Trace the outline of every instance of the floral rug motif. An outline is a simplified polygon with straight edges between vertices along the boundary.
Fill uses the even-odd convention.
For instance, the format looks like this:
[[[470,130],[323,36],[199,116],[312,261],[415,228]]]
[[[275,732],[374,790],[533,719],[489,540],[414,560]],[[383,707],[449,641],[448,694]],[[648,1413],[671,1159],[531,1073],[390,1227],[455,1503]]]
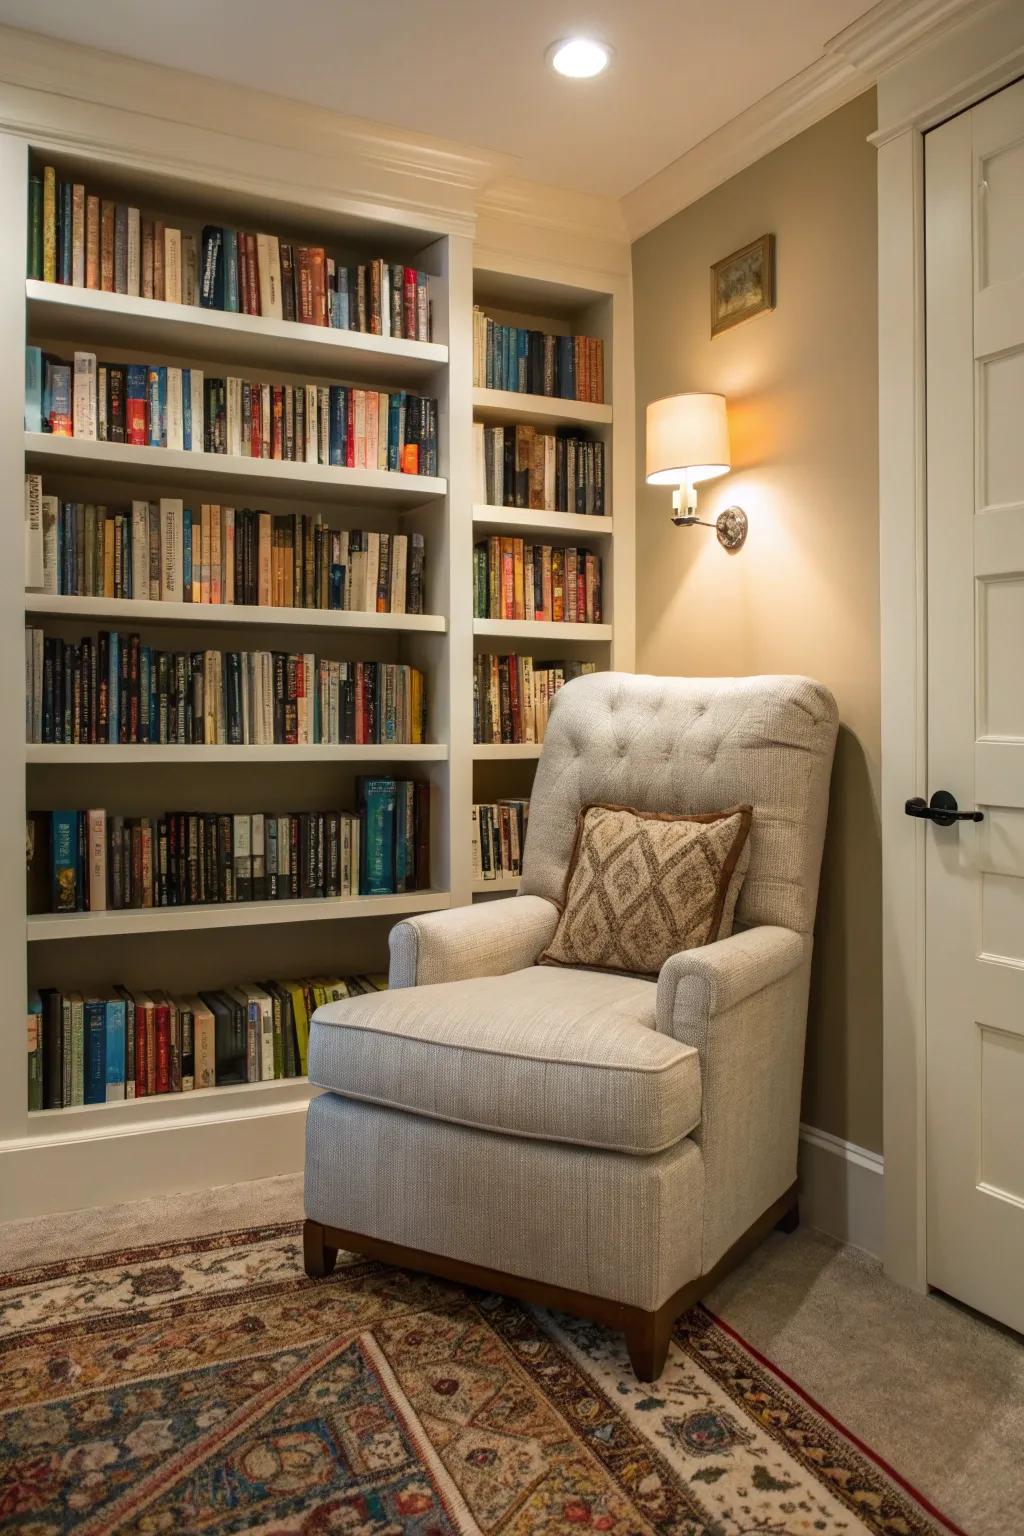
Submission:
[[[0,1274],[0,1529],[12,1536],[106,1536],[230,1536],[553,1536],[597,1532],[634,1536],[933,1536],[955,1529],[723,1324],[699,1307],[679,1321],[666,1374],[653,1386],[635,1382],[620,1339],[599,1328],[345,1254],[328,1280],[311,1282],[302,1273],[301,1228],[291,1225],[225,1233]]]

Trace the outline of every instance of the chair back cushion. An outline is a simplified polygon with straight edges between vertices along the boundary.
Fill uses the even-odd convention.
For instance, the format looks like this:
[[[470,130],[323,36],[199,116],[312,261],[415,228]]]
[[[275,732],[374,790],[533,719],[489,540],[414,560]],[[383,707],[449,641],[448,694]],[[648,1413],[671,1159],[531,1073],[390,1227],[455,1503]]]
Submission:
[[[568,683],[553,700],[531,802],[521,890],[563,904],[580,811],[588,804],[612,804],[649,812],[708,813],[739,804],[751,804],[750,859],[734,917],[740,926],[775,924],[808,934],[813,926],[837,722],[836,702],[824,686],[800,675],[695,679],[598,672]]]

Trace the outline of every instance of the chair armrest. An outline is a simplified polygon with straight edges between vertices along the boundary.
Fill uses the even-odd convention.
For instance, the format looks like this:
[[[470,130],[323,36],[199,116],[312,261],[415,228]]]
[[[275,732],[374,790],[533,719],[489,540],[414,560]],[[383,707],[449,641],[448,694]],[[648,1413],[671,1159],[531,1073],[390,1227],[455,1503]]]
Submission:
[[[539,896],[526,895],[413,917],[394,926],[389,937],[391,959],[389,985],[393,988],[425,985],[485,976],[499,976],[532,965],[553,936],[560,915],[554,904]]]
[[[800,935],[790,929],[766,925],[743,931],[715,943],[675,954],[663,964],[657,984],[656,1014],[658,1031],[676,1035],[680,1016],[708,1024],[713,1016],[719,1015],[795,970],[805,956],[805,944]]]

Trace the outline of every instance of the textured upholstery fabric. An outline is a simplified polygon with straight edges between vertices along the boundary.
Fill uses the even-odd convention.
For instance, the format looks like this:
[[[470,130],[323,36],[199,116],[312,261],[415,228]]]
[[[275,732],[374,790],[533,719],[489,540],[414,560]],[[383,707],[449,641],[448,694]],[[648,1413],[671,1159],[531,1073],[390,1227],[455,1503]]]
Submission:
[[[661,1154],[641,1158],[476,1130],[361,1103],[326,1092],[311,1102],[307,1122],[305,1209],[309,1218],[402,1245],[653,1310],[700,1272],[703,1165],[699,1149],[687,1138]]]
[[[742,932],[708,947],[679,954],[666,963],[658,983],[657,1028],[699,1049],[703,1098],[701,1125],[692,1133],[704,1156],[706,1181],[702,1267],[706,1273],[766,1207],[795,1181],[810,948],[810,939],[785,929],[767,926]]]
[[[558,909],[545,899],[519,899],[489,903],[414,917],[397,924],[390,933],[390,988],[396,988],[439,983],[481,976],[497,976],[531,965],[550,940],[558,920]]]
[[[554,698],[533,789],[521,891],[561,903],[580,810],[589,803],[617,804],[661,812],[710,811],[745,802],[754,806],[749,866],[735,914],[740,926],[775,923],[806,934],[813,925],[837,715],[832,694],[811,679],[789,676],[730,679],[691,679],[602,673],[581,677],[566,685]]]
[[[697,1051],[653,1030],[656,986],[642,979],[532,967],[496,980],[487,978],[374,994],[323,1006],[314,1014],[309,1045],[309,1080],[345,1096],[483,1129],[638,1154],[658,1152],[684,1138],[700,1118],[700,1081]]]
[[[552,942],[540,957],[540,962],[656,976],[664,963],[674,952],[706,945],[731,932],[732,917],[749,854],[750,806],[704,816],[668,816],[619,807],[589,806],[581,814],[567,884],[565,904]]]

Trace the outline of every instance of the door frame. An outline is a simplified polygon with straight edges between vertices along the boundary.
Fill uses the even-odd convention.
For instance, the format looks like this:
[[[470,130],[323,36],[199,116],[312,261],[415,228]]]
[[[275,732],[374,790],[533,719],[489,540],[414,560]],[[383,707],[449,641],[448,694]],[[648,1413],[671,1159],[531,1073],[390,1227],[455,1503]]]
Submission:
[[[926,478],[924,311],[924,134],[1024,74],[1024,12],[1015,0],[998,0],[971,13],[962,23],[882,76],[878,82],[878,128],[872,139],[878,153],[879,494],[881,646],[881,792],[883,935],[883,1111],[885,1216],[884,1263],[891,1277],[922,1292],[927,1288],[926,1171],[925,859],[927,823],[904,815],[904,800],[935,788],[927,783]]]

